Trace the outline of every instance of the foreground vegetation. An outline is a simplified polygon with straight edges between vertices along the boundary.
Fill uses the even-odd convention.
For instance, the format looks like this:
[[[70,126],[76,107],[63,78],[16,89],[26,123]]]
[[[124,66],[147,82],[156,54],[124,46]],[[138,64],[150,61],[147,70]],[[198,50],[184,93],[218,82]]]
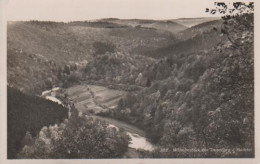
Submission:
[[[18,158],[46,159],[55,159],[59,158],[63,159],[96,158],[122,158],[124,154],[127,150],[130,139],[128,135],[123,131],[121,129],[117,130],[116,128],[110,127],[104,122],[99,121],[91,118],[87,118],[83,115],[79,116],[76,108],[72,104],[71,111],[71,117],[67,119],[61,124],[47,127],[46,126],[42,128],[38,135],[34,138],[28,133],[23,140],[26,143],[22,150],[18,155]]]
[[[56,158],[122,158],[127,150],[130,139],[128,135],[121,129],[117,130],[116,128],[108,127],[107,123],[90,118],[79,114],[73,104],[68,105],[70,112],[63,106],[48,100],[38,97],[24,94],[17,90],[8,87],[8,159],[19,158],[34,158],[32,159]],[[70,115],[68,119],[68,114]]]
[[[42,127],[57,124],[63,122],[64,119],[68,117],[68,109],[58,104],[42,98],[30,95],[25,94],[13,88],[8,87],[8,95],[7,100],[8,100],[7,104],[8,110],[7,121],[8,119],[7,125],[8,133],[7,131],[8,141],[8,158],[15,158],[17,154],[21,149],[23,147],[22,140],[26,133],[26,132],[30,132],[30,134],[34,137],[37,135]]]

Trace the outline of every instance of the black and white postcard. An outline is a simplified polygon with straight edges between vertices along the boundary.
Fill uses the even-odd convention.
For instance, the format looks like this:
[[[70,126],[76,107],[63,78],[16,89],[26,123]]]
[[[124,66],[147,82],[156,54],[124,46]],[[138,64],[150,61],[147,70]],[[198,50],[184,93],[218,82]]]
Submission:
[[[95,163],[248,163],[256,164],[260,162],[257,156],[259,147],[257,130],[259,125],[257,110],[259,99],[257,83],[257,67],[260,63],[257,59],[257,32],[257,2],[249,1],[175,0],[1,0],[1,93],[1,158],[3,163]]]

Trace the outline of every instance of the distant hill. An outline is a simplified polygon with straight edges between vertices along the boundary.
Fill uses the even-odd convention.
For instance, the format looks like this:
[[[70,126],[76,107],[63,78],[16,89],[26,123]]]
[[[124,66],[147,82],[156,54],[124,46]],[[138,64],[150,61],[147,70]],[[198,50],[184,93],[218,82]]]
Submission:
[[[127,27],[126,25],[122,25],[115,23],[109,21],[113,20],[112,21],[115,19],[103,19],[105,20],[95,21],[77,21],[71,22],[68,24],[75,26],[84,26],[88,27],[101,28],[122,28]]]
[[[209,21],[196,25],[192,26],[192,27],[180,32],[179,34],[178,32],[178,38],[182,40],[186,40],[197,36],[198,35],[202,35],[203,33],[211,31],[212,29],[219,30],[221,25],[222,25],[223,21],[224,20],[211,20],[213,21]]]
[[[191,27],[205,22],[216,20],[220,20],[220,18],[218,17],[204,17],[200,18],[182,18],[170,20],[176,22],[183,25],[187,27]]]
[[[175,34],[186,29],[187,27],[183,25],[178,23],[179,22],[175,22],[168,20],[152,20],[134,19],[101,19],[106,21],[116,23],[122,25],[130,26],[135,27],[142,27],[151,28],[159,30],[171,32],[171,33]]]
[[[144,27],[148,27],[162,30],[172,32],[174,34],[178,33],[186,29],[187,29],[187,27],[181,24],[175,22],[169,21],[159,21],[151,24],[143,25],[141,26]]]
[[[72,61],[92,60],[95,50],[92,45],[96,42],[111,42],[116,46],[118,51],[130,53],[133,51],[138,54],[138,50],[154,48],[169,44],[176,41],[173,35],[169,33],[151,28],[143,28],[117,24],[118,23],[100,21],[88,22],[77,22],[63,23],[49,22],[32,21],[28,22],[14,22],[8,23],[8,30],[7,34],[8,48],[14,49],[32,54],[38,54],[62,64]]]
[[[218,44],[221,40],[225,39],[221,33],[221,27],[222,21],[220,20],[214,20],[216,21],[211,21],[194,26],[183,31],[178,33],[176,36],[179,40],[179,42],[163,47],[159,48],[156,50],[148,51],[144,53],[145,55],[156,58],[162,58],[170,55],[171,54],[185,54],[198,51],[207,51]]]

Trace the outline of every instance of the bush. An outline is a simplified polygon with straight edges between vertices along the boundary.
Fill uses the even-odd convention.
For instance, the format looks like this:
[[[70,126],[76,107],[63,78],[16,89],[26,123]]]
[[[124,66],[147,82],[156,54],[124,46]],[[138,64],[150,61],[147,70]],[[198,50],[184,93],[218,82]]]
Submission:
[[[95,158],[118,158],[122,157],[127,150],[130,139],[128,135],[124,131],[113,128],[108,127],[108,124],[95,120],[91,118],[87,118],[83,116],[78,116],[74,115],[70,117],[70,119],[65,121],[58,126],[43,127],[38,136],[29,144],[24,146],[22,150],[19,154],[19,158],[50,159],[56,159],[60,158],[64,159]]]

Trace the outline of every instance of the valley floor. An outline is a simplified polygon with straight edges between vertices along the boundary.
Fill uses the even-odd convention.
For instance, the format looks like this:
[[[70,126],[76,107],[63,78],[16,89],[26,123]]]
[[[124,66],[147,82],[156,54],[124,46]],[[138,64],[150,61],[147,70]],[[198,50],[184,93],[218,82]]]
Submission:
[[[99,120],[104,121],[109,124],[109,126],[115,127],[117,129],[119,128],[125,130],[131,139],[128,150],[125,155],[126,158],[138,158],[138,152],[135,150],[140,149],[150,151],[154,150],[155,146],[150,143],[145,137],[145,132],[142,130],[134,126],[127,123],[110,118],[98,116],[94,114],[105,111],[110,110],[116,107],[120,98],[124,97],[126,93],[125,91],[116,90],[107,88],[102,86],[80,84],[82,85],[76,85],[71,87],[66,90],[69,100],[72,101],[75,106],[78,110],[80,112],[88,117],[91,117]],[[55,98],[55,94],[52,94],[52,92],[49,92],[50,95],[45,97],[52,101],[58,98]]]

